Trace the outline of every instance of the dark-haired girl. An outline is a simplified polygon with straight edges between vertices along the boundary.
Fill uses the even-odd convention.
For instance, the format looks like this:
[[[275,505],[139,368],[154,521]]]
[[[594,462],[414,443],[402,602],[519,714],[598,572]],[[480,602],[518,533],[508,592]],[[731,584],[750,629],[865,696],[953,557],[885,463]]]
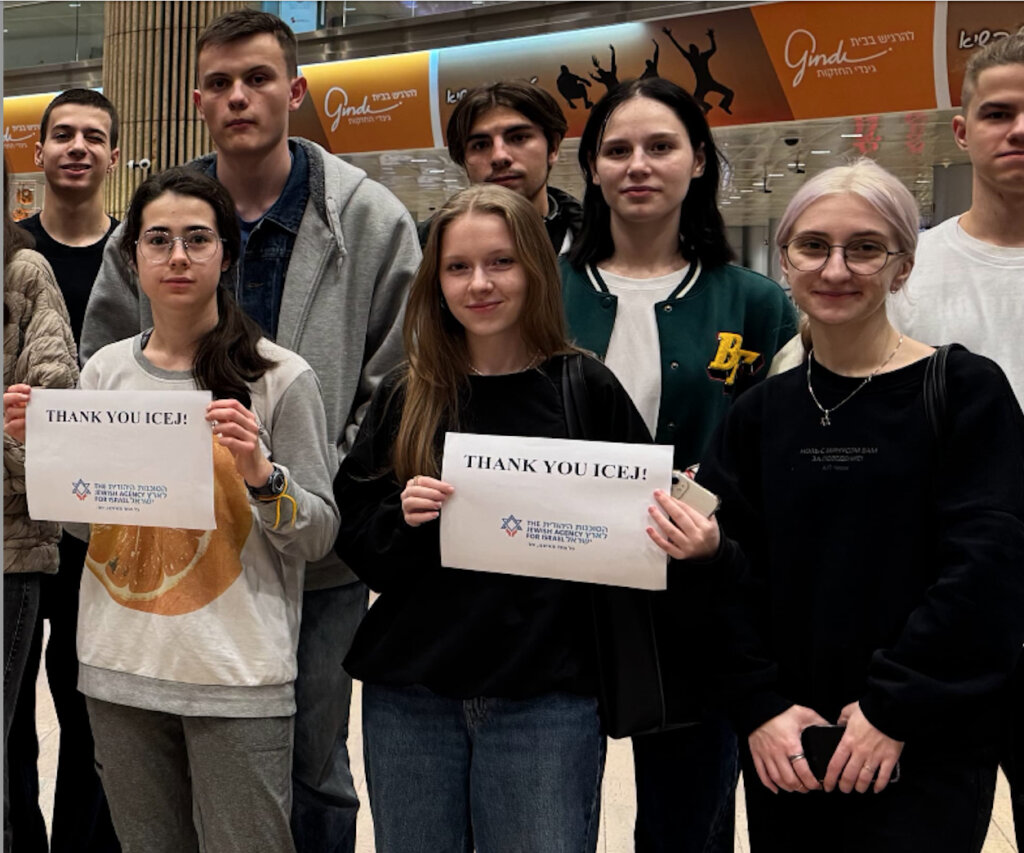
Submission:
[[[337,462],[314,373],[301,358],[263,338],[220,282],[239,255],[239,232],[230,195],[214,179],[181,167],[152,176],[140,186],[130,205],[120,248],[152,305],[153,328],[97,351],[82,372],[81,388],[112,390],[212,390],[214,398],[205,415],[213,430],[216,528],[212,532],[93,524],[82,584],[78,634],[79,688],[86,695],[100,772],[118,837],[126,851],[294,851],[289,824],[296,654],[304,564],[329,552],[339,523],[330,485]]]
[[[737,393],[763,377],[774,354],[795,332],[795,312],[777,283],[734,264],[716,199],[720,176],[717,151],[701,106],[677,85],[660,77],[631,81],[608,93],[592,110],[579,145],[579,160],[586,178],[583,231],[567,259],[562,258],[563,294],[570,328],[577,344],[598,354],[623,383],[658,443],[674,444],[676,468],[698,464],[709,437]],[[636,841],[637,852],[727,850],[732,846],[731,794],[736,777],[735,739],[724,723],[713,719],[707,724],[633,738],[638,802]],[[680,693],[692,701],[692,720],[701,718],[703,671],[700,650],[710,635],[698,574],[674,574],[672,584],[693,585],[680,596],[692,610],[668,612],[668,596],[657,601],[665,647],[678,649],[682,659],[671,665]]]

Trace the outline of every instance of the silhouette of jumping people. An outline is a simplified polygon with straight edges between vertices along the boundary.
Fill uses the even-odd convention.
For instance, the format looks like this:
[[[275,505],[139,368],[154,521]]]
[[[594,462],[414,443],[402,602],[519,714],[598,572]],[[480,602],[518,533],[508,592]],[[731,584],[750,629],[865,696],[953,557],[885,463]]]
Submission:
[[[604,85],[608,91],[619,85],[617,74],[617,69],[615,49],[614,45],[609,44],[609,48],[611,52],[611,65],[610,70],[603,70],[596,55],[592,55],[592,62],[597,72],[596,77],[593,73],[588,75],[591,79]]]
[[[592,85],[590,81],[572,73],[566,65],[561,65],[561,72],[556,81],[557,88],[559,92],[567,102],[571,109],[576,109],[573,99],[583,98],[584,107],[588,109],[594,105],[588,98],[586,89]]]
[[[686,50],[676,41],[668,27],[663,27],[663,31],[691,66],[696,79],[696,86],[693,93],[695,98],[701,105],[706,114],[713,106],[705,100],[705,96],[710,92],[718,92],[723,96],[718,106],[724,111],[731,115],[730,106],[734,97],[734,91],[718,82],[713,78],[709,69],[709,61],[711,57],[717,50],[713,28],[706,31],[710,41],[710,49],[702,53],[695,44],[690,43]]]
[[[657,41],[652,38],[655,47],[652,59],[645,60],[645,71],[640,75],[640,79],[643,79],[659,77],[658,67],[660,47]]]

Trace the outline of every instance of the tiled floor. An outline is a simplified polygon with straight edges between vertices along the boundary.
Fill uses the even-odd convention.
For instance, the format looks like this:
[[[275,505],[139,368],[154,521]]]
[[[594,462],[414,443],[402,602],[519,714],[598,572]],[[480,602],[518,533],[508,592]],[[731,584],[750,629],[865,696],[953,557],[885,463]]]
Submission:
[[[598,849],[602,853],[629,853],[632,849],[631,839],[635,797],[632,775],[632,755],[628,741],[610,741],[603,793],[603,807]],[[38,730],[40,741],[40,784],[42,804],[47,821],[52,810],[54,782],[57,760],[58,726],[44,676],[37,683]],[[993,817],[983,853],[1018,853],[1014,840],[1012,817],[1006,783],[1000,774]],[[363,770],[358,687],[357,683],[350,739],[353,768],[362,802],[367,802]],[[361,808],[359,819],[357,853],[373,853],[372,824],[368,808]],[[736,853],[748,853],[745,813],[740,794],[737,818]]]

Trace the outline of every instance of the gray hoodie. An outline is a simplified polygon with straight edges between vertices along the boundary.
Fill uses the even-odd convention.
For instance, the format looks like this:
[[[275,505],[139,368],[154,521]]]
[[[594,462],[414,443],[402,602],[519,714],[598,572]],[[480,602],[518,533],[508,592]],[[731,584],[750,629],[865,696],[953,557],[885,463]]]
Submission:
[[[308,156],[310,193],[288,265],[275,342],[301,355],[311,365],[321,384],[329,434],[335,437],[340,461],[351,447],[369,399],[382,377],[403,358],[402,321],[408,287],[422,257],[414,223],[408,211],[386,188],[309,140],[297,139]],[[131,336],[152,325],[150,306],[131,269],[124,263],[119,250],[121,229],[119,225],[105,247],[103,263],[92,291],[85,316],[80,347],[83,363],[103,345]],[[355,581],[355,575],[332,554],[307,568],[306,589],[324,588]],[[209,170],[216,155],[212,154],[193,162],[198,169]]]

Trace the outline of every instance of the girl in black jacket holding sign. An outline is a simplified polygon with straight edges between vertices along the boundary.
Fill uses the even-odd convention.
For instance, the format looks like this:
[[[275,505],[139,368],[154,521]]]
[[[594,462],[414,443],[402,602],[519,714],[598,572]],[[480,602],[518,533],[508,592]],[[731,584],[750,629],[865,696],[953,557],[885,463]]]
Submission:
[[[566,339],[556,261],[540,217],[524,199],[502,188],[478,185],[454,196],[435,217],[422,265],[412,286],[404,328],[409,361],[379,387],[357,440],[334,484],[344,521],[335,549],[380,596],[363,622],[344,665],[363,685],[363,726],[369,790],[378,852],[505,850],[511,840],[523,850],[595,850],[605,747],[598,718],[589,585],[579,583],[445,568],[440,561],[438,515],[453,488],[439,479],[441,444],[445,430],[514,436],[569,437],[561,387],[563,361],[578,357]],[[643,422],[614,376],[593,358],[582,358],[590,418],[583,431],[589,439],[626,442],[649,441]],[[718,545],[717,525],[660,491],[652,499],[648,536],[675,559],[714,554]]]

